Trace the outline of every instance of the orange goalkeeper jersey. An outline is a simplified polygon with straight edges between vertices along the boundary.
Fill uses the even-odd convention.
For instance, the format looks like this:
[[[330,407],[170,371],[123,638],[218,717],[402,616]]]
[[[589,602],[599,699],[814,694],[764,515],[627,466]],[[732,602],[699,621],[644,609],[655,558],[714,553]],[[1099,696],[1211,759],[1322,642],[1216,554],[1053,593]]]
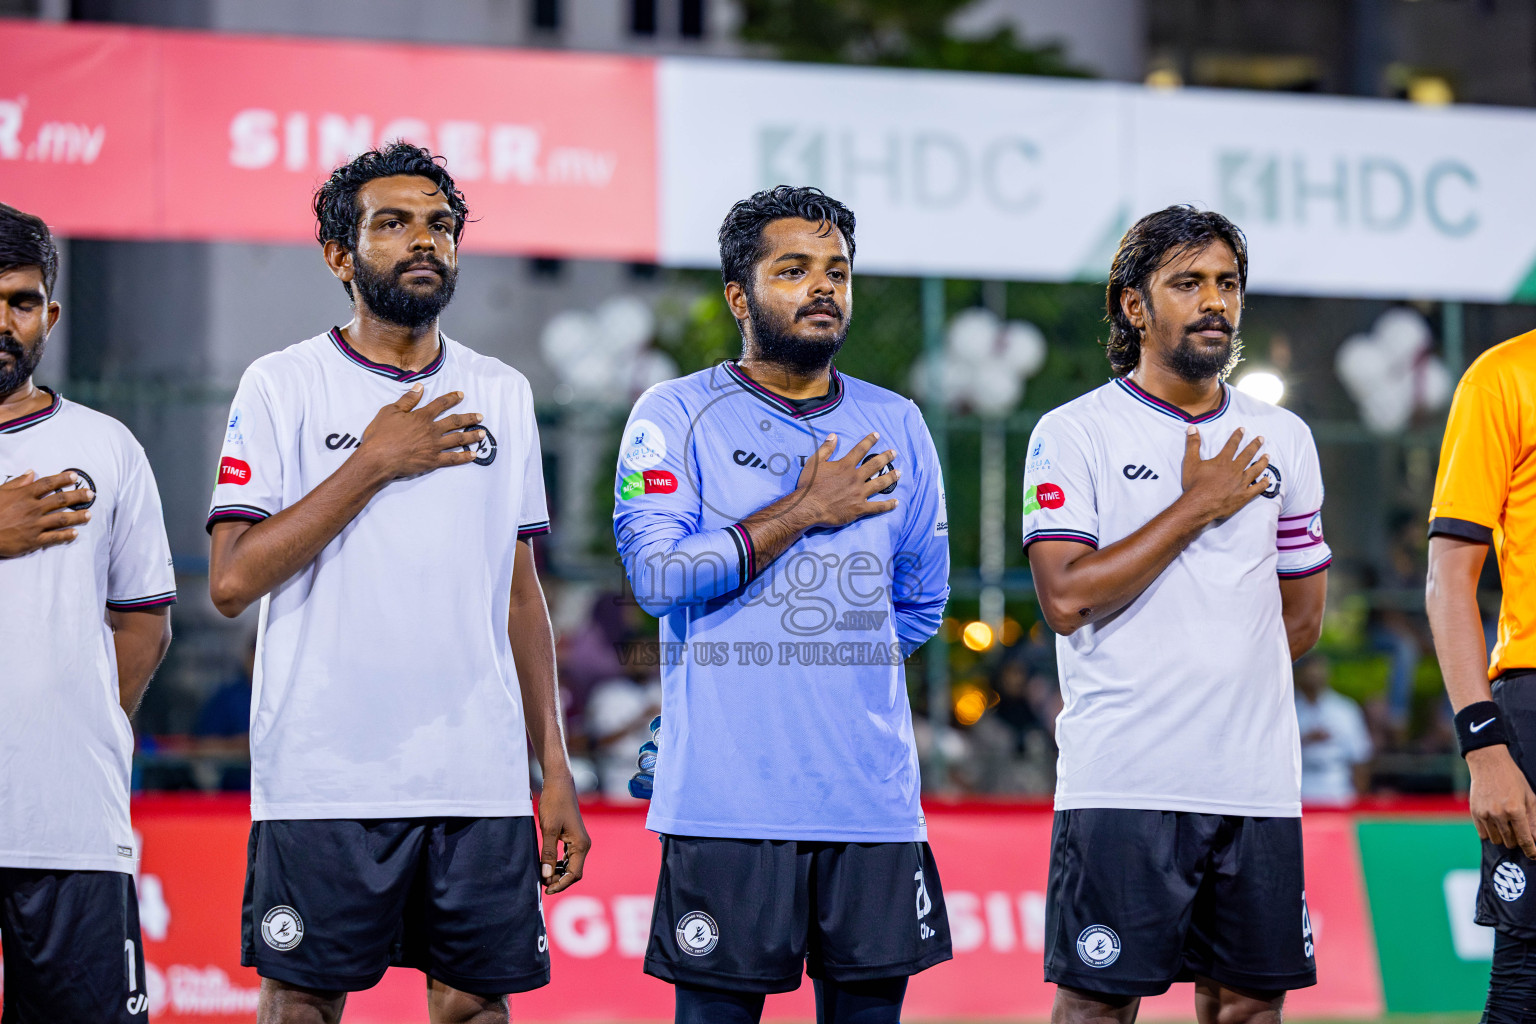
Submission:
[[[1490,660],[1490,679],[1508,670],[1536,668],[1536,450],[1536,334],[1534,330],[1493,347],[1473,362],[1458,385],[1448,418],[1430,514],[1430,536],[1448,536],[1494,545],[1503,587],[1497,641]]]

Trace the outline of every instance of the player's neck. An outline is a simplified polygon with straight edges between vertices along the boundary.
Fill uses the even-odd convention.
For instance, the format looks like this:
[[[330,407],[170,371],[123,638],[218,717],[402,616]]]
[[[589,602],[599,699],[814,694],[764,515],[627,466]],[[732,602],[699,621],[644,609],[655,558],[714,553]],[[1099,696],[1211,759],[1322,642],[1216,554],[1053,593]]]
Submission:
[[[359,353],[371,361],[411,371],[423,369],[437,357],[440,345],[438,319],[417,328],[407,327],[378,317],[359,301],[354,308],[354,318],[340,330],[348,344]]]
[[[45,408],[53,401],[52,396],[38,387],[29,378],[8,395],[0,396],[0,423],[14,420]]]
[[[747,354],[737,361],[737,366],[748,378],[773,393],[789,399],[804,399],[818,397],[829,393],[831,385],[831,370],[829,366],[816,371],[803,372]]]
[[[1223,399],[1222,382],[1219,376],[1196,382],[1192,382],[1144,358],[1127,377],[1131,382],[1144,391],[1178,408],[1190,417],[1196,417],[1212,411],[1218,407]]]

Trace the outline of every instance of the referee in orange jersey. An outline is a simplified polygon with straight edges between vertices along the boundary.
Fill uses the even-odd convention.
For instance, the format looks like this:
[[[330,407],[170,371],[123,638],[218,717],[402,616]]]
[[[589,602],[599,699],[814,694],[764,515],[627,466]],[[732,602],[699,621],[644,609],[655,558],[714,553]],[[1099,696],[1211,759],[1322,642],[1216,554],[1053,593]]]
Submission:
[[[1426,603],[1440,664],[1455,715],[1457,737],[1471,774],[1470,809],[1482,843],[1482,877],[1477,904],[1476,922],[1496,929],[1495,953],[1484,1019],[1487,1024],[1520,1024],[1536,1010],[1536,889],[1527,890],[1536,863],[1536,793],[1532,793],[1536,770],[1536,334],[1534,330],[1490,349],[1472,364],[1457,387],[1446,430],[1430,516],[1430,548]],[[1503,588],[1496,643],[1489,661],[1475,593],[1489,545],[1495,546]]]

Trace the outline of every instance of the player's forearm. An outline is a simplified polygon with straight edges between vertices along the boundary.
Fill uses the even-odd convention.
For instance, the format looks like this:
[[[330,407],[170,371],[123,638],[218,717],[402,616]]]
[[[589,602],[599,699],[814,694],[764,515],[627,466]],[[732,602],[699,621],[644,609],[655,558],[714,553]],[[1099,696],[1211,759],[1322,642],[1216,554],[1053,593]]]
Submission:
[[[797,488],[744,519],[740,524],[749,535],[754,550],[754,570],[760,573],[788,549],[808,530],[822,522],[821,510],[809,499],[805,488]]]
[[[1426,608],[1434,639],[1437,656],[1451,704],[1456,711],[1469,704],[1492,699],[1487,672],[1487,648],[1477,601],[1477,585],[1488,546],[1437,535],[1431,539],[1429,567],[1426,584]]]
[[[120,704],[130,718],[134,715],[153,675],[167,652],[172,637],[169,607],[139,611],[108,611],[117,663]]]
[[[1313,648],[1320,638],[1326,602],[1327,584],[1327,570],[1293,580],[1281,580],[1282,619],[1287,638],[1291,661],[1296,661]]]
[[[292,506],[235,534],[232,542],[222,543],[221,531],[229,533],[225,523],[216,525],[210,555],[210,596],[216,608],[227,617],[236,616],[309,565],[391,479],[388,472],[363,455],[360,447],[337,471]]]
[[[571,776],[564,731],[563,714],[559,697],[552,628],[542,590],[536,578],[514,587],[508,625],[510,641],[522,696],[528,735],[546,780]]]
[[[1087,551],[1055,572],[1034,571],[1037,591],[1048,626],[1057,634],[1068,635],[1127,606],[1150,586],[1210,521],[1181,498],[1132,534],[1101,549]]]

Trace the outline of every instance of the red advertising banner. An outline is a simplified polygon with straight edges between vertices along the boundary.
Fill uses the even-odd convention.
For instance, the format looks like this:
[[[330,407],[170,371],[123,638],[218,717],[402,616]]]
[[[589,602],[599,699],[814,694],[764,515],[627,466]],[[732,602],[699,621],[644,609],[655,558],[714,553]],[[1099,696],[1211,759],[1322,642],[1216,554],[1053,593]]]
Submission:
[[[32,22],[0,21],[0,44],[6,56],[0,63],[0,201],[44,217],[59,233],[139,237],[155,235],[161,190],[156,127],[158,108],[156,33],[136,29],[49,26]]]
[[[0,20],[7,59],[0,68],[0,198],[47,218],[61,234],[305,243],[314,241],[311,193],[335,166],[383,142],[404,138],[443,156],[472,209],[464,244],[471,251],[639,260],[656,258],[655,61],[607,55],[262,38],[174,31],[46,25]]]
[[[907,1021],[1015,1021],[1048,1018],[1054,989],[1042,981],[1046,882],[1051,814],[1043,808],[939,807],[926,809],[947,902],[956,959],[913,978],[903,1016]],[[239,967],[239,921],[249,820],[240,800],[161,797],[135,801],[134,819],[142,847],[139,886],[152,1020],[182,1024],[253,1021],[259,981],[253,970]],[[514,1018],[522,1021],[577,1022],[659,1021],[671,1018],[672,990],[641,971],[660,856],[657,838],[644,830],[642,808],[595,806],[584,809],[595,847],[585,879],[570,891],[547,899],[544,906],[553,962],[553,984],[513,998]],[[1308,901],[1317,949],[1319,985],[1290,995],[1287,1016],[1374,1019],[1385,1011],[1351,817],[1324,811],[1304,818]],[[416,971],[392,970],[376,988],[348,997],[348,1024],[397,1024],[422,1019],[426,987]],[[1192,987],[1183,984],[1142,1006],[1144,1020],[1192,1019]],[[768,998],[765,1020],[814,1020],[809,983],[796,992]]]

